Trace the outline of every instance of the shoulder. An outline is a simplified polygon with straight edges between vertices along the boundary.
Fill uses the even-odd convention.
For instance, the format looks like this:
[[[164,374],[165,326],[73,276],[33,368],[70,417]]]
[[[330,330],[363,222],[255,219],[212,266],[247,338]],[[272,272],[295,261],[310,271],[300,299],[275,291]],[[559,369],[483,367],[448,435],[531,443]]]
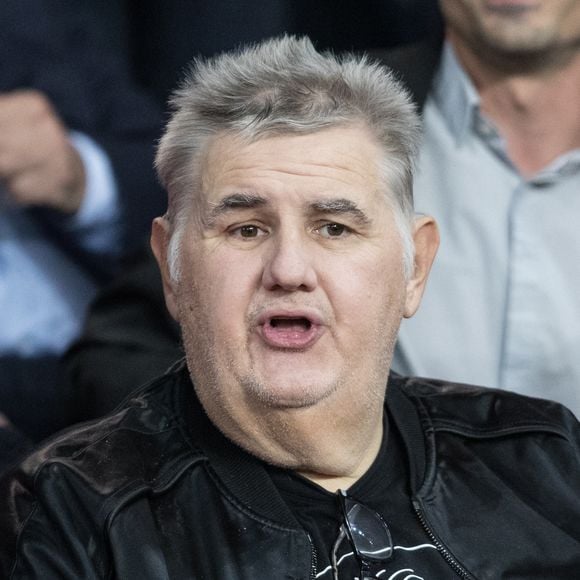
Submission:
[[[540,577],[547,577],[557,569],[566,578],[578,565],[580,502],[580,433],[578,421],[570,411],[558,403],[528,397],[511,392],[429,379],[393,377],[388,385],[398,409],[408,407],[418,419],[419,431],[411,441],[420,451],[411,456],[411,468],[415,467],[414,491],[416,504],[444,544],[450,547],[456,559],[476,577],[487,577],[491,561],[497,570],[513,570],[514,562],[526,562],[529,570],[537,570]],[[529,531],[542,542],[542,551],[531,548]],[[480,547],[476,555],[471,548],[474,544]]]
[[[20,470],[37,480],[43,471],[59,466],[65,470],[69,468],[78,473],[91,473],[95,484],[100,484],[100,478],[110,478],[110,472],[99,468],[114,461],[120,466],[127,479],[139,479],[157,478],[164,465],[160,458],[193,451],[186,433],[183,400],[186,389],[192,388],[184,369],[180,367],[161,376],[137,390],[113,412],[99,419],[77,425],[54,436],[22,463]],[[148,460],[143,464],[143,457]]]
[[[579,423],[572,412],[557,402],[525,396],[510,391],[476,386],[439,380],[413,377],[406,378],[398,377],[393,379],[406,396],[414,402],[421,415],[428,420],[433,429],[440,430],[454,431],[468,435],[504,435],[527,432],[552,432],[579,443]]]
[[[70,542],[72,530],[82,544],[101,537],[110,517],[131,498],[172,485],[187,468],[201,459],[201,452],[194,448],[186,432],[181,401],[182,391],[190,386],[178,371],[163,376],[138,391],[115,412],[99,420],[80,425],[56,435],[26,459],[19,467],[0,482],[0,536],[3,540],[0,550],[0,572],[6,572],[5,565],[13,560],[23,536],[28,538],[29,544],[62,549],[60,542]]]
[[[173,371],[150,382],[135,392],[113,412],[99,419],[78,425],[64,431],[47,441],[45,445],[27,459],[23,465],[26,470],[32,473],[40,471],[50,464],[75,465],[76,469],[82,468],[90,469],[93,461],[99,461],[99,456],[122,457],[124,463],[143,450],[138,447],[141,441],[148,441],[147,454],[151,460],[158,453],[162,453],[169,433],[182,444],[186,443],[182,435],[183,418],[179,398],[179,375]],[[134,447],[128,449],[129,444]]]

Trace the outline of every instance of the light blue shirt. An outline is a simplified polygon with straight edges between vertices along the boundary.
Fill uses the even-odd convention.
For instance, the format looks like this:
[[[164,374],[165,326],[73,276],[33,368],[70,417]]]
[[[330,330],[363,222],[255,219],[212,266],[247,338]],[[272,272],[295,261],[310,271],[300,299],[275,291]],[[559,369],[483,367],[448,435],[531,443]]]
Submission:
[[[27,211],[9,202],[4,192],[0,191],[0,355],[16,355],[25,357],[48,354],[60,354],[79,333],[85,309],[96,292],[95,283],[68,257],[45,237],[41,228]],[[119,252],[119,234],[117,189],[109,159],[99,146],[84,134],[72,133],[70,139],[81,155],[85,168],[87,187],[82,206],[74,216],[62,218],[58,225],[74,238],[79,247],[98,255]]]
[[[417,212],[433,215],[439,223],[441,244],[419,312],[411,319],[403,321],[393,367],[400,372],[504,388],[565,403],[580,417],[580,175],[580,149],[563,155],[530,179],[524,179],[510,162],[501,136],[490,121],[480,114],[478,94],[459,64],[449,44],[444,50],[442,64],[424,112],[424,135],[415,185],[415,206]]]

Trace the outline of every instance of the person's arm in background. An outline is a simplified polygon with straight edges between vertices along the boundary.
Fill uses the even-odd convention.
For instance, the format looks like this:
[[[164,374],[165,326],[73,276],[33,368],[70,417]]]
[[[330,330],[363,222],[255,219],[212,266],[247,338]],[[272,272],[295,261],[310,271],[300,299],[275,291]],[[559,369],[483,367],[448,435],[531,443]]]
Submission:
[[[164,197],[155,177],[152,165],[155,143],[162,120],[162,108],[133,80],[124,44],[107,43],[107,29],[118,25],[97,16],[91,3],[81,0],[73,5],[63,0],[7,0],[0,12],[3,22],[0,38],[7,70],[0,73],[0,180],[10,200],[19,206],[34,208],[31,213],[46,226],[62,248],[71,253],[75,260],[89,269],[94,268],[101,279],[115,269],[105,261],[114,260],[140,247],[148,232],[151,219],[164,211]]]
[[[23,206],[45,206],[69,215],[78,211],[82,203],[86,186],[86,179],[84,166],[81,156],[69,139],[67,130],[52,104],[43,93],[35,90],[19,90],[0,94],[0,179],[3,183],[10,202]]]
[[[157,180],[153,165],[156,143],[163,124],[163,111],[165,104],[155,100],[138,82],[134,73],[129,45],[125,37],[128,32],[121,29],[126,16],[118,9],[111,7],[96,9],[93,0],[77,0],[74,11],[67,0],[52,0],[50,7],[53,22],[65,23],[67,32],[66,47],[76,46],[73,55],[64,47],[71,66],[77,68],[87,78],[88,84],[76,83],[74,88],[79,94],[70,108],[62,114],[69,129],[83,133],[98,147],[109,165],[106,169],[111,172],[117,195],[103,196],[102,186],[97,192],[102,203],[95,207],[94,218],[103,223],[104,219],[117,220],[119,243],[123,256],[140,249],[149,236],[151,220],[165,211],[166,197]],[[80,231],[93,237],[84,239],[84,243],[101,244],[100,240],[94,238],[94,232],[86,231],[87,221],[73,224],[73,231]],[[108,30],[121,27],[118,40],[114,42]],[[100,181],[106,175],[101,158],[98,174]],[[74,104],[90,102],[90,107],[79,107]],[[60,101],[64,97],[54,94]]]
[[[164,199],[152,167],[154,149],[162,118],[162,107],[134,82],[121,45],[107,45],[103,31],[115,24],[93,18],[92,3],[83,0],[73,3],[63,0],[4,0],[0,5],[0,51],[3,55],[0,70],[0,230],[3,234],[0,238],[0,260],[9,259],[9,271],[22,271],[18,278],[26,279],[20,250],[29,251],[29,230],[19,224],[30,224],[33,233],[38,226],[46,237],[46,247],[53,246],[84,274],[101,282],[111,278],[120,267],[122,257],[141,247],[148,234],[151,219],[164,211]],[[32,392],[41,388],[41,382],[58,383],[57,353],[35,356],[36,367],[43,370],[40,382],[27,359],[8,350],[2,352],[4,376],[8,395],[24,386]],[[27,450],[29,443],[8,420],[0,423],[0,449]],[[3,280],[0,262],[0,288],[8,301],[3,306],[9,309],[12,293],[37,288],[34,277],[23,285],[10,285],[10,277]],[[64,425],[56,417],[38,430],[44,435]],[[65,287],[64,280],[56,269],[52,274],[57,288]],[[3,458],[10,460],[10,453],[0,452],[0,469]],[[51,418],[51,407],[46,405],[44,415]],[[50,268],[41,268],[43,275],[51,273]],[[29,401],[45,400],[36,395]],[[16,232],[16,237],[7,237],[10,231]],[[42,298],[35,301],[35,305],[43,305]],[[0,411],[9,414],[3,404]],[[39,240],[34,247],[43,248]]]

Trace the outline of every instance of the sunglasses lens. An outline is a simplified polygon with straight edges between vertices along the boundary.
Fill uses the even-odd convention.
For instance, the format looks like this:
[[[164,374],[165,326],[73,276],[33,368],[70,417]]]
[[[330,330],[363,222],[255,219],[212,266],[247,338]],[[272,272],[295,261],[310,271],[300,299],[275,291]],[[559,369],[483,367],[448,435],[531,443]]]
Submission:
[[[378,514],[365,506],[345,498],[345,509],[348,523],[354,545],[360,556],[368,560],[383,561],[391,557],[393,548],[390,532],[386,524]]]

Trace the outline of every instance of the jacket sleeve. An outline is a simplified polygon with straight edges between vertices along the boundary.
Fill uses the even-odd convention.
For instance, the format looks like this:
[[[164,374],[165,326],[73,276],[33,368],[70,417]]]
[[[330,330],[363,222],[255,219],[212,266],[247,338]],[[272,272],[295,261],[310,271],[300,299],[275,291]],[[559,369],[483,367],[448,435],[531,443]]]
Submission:
[[[109,31],[123,27],[123,14],[112,9],[98,14],[93,3],[87,0],[75,1],[75,9],[71,11],[69,2],[58,0],[47,4],[46,8],[51,18],[48,26],[54,29],[53,37],[57,39],[50,65],[53,73],[50,77],[38,70],[34,71],[34,81],[50,95],[70,128],[84,132],[95,140],[107,154],[112,166],[119,193],[120,221],[123,226],[122,245],[128,251],[135,251],[149,235],[151,219],[165,211],[165,196],[157,180],[153,165],[155,146],[163,124],[163,105],[138,83],[131,62],[129,39],[111,43]],[[54,79],[54,70],[62,72]]]

